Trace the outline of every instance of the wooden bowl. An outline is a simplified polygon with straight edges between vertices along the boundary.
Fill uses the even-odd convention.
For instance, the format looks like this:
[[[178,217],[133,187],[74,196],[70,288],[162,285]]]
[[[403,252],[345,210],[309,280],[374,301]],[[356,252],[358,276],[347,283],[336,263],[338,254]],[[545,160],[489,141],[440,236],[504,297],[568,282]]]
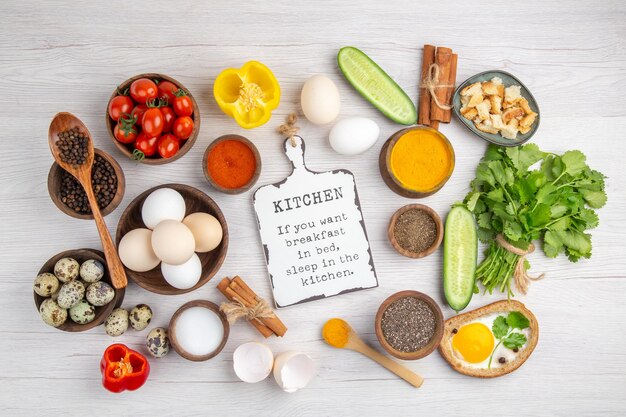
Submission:
[[[90,259],[98,260],[104,266],[105,274],[101,280],[109,284],[113,287],[104,254],[100,251],[92,249],[84,249],[67,250],[60,253],[49,259],[41,268],[37,274],[41,274],[46,272],[53,273],[55,264],[61,259],[67,257],[75,259],[80,264]],[[113,309],[121,305],[125,294],[125,288],[120,289],[115,289],[115,295],[112,301],[105,306],[95,307],[96,315],[92,322],[85,324],[79,324],[72,321],[68,313],[68,317],[65,323],[57,328],[57,329],[69,332],[79,332],[91,329],[102,324],[111,313]],[[41,304],[47,297],[43,297],[37,294],[33,290],[34,300],[38,311]]]
[[[160,265],[147,272],[135,272],[125,267],[127,276],[144,289],[158,294],[173,295],[186,293],[194,290],[204,285],[216,274],[223,262],[227,252],[229,236],[226,220],[222,212],[218,206],[211,198],[201,191],[191,186],[180,184],[164,184],[145,191],[133,200],[127,207],[121,216],[116,232],[116,246],[118,246],[122,237],[131,230],[138,228],[146,228],[141,215],[141,209],[144,201],[154,190],[162,188],[170,188],[175,190],[183,196],[186,206],[185,216],[195,212],[206,212],[218,219],[222,227],[223,233],[222,241],[218,247],[209,252],[197,253],[202,265],[202,276],[196,285],[187,289],[179,289],[172,286],[165,280],[161,272]]]
[[[409,360],[414,360],[423,358],[433,352],[440,344],[443,336],[444,324],[443,314],[440,308],[432,298],[425,294],[417,291],[409,290],[404,290],[391,295],[382,303],[377,312],[375,319],[375,330],[377,338],[380,343],[387,352],[398,359]],[[405,297],[414,297],[423,301],[430,307],[434,314],[435,318],[435,330],[430,342],[415,352],[404,352],[396,350],[388,343],[383,334],[382,327],[382,317],[389,305],[395,301]]]
[[[422,258],[431,254],[437,250],[442,242],[443,238],[444,226],[440,216],[431,208],[425,205],[419,204],[411,204],[402,207],[395,212],[391,218],[388,228],[388,238],[391,244],[397,252],[404,256],[411,258]],[[395,237],[394,230],[398,218],[405,212],[412,209],[419,209],[425,211],[435,222],[437,230],[436,238],[430,248],[418,253],[409,251],[401,247],[398,243]]]
[[[257,181],[260,175],[262,164],[260,154],[256,146],[248,139],[242,136],[234,134],[228,134],[220,137],[213,141],[207,148],[204,154],[203,161],[203,169],[205,177],[212,187],[219,191],[229,194],[237,194],[242,193],[250,189]],[[247,145],[252,151],[254,155],[256,163],[256,169],[252,177],[248,183],[241,187],[237,188],[225,188],[214,181],[208,170],[208,157],[215,146],[226,140],[237,140]]]
[[[61,211],[70,216],[79,219],[93,219],[93,214],[84,214],[77,212],[66,205],[61,198],[61,185],[62,175],[64,171],[55,161],[50,168],[48,179],[48,192],[53,202]],[[119,205],[123,198],[125,191],[125,177],[122,169],[118,162],[109,154],[97,148],[94,151],[95,155],[99,155],[111,164],[117,176],[118,182],[115,196],[111,202],[105,207],[101,209],[101,213],[104,217],[114,211]]]
[[[229,337],[230,327],[226,317],[220,310],[218,305],[209,301],[203,300],[193,300],[182,305],[173,315],[169,323],[168,335],[171,344],[174,349],[179,355],[188,360],[197,362],[201,361],[205,361],[214,357],[222,351]],[[202,307],[210,309],[218,315],[222,323],[224,330],[223,339],[219,346],[211,353],[204,355],[194,355],[187,352],[179,345],[176,335],[176,327],[177,321],[182,312],[192,307]]]
[[[188,89],[181,83],[173,78],[163,74],[155,73],[143,73],[130,78],[119,85],[117,89],[113,91],[109,101],[119,95],[118,91],[123,91],[129,87],[136,80],[142,78],[156,79],[160,81],[164,80],[169,81],[186,91],[193,104],[193,114],[194,128],[189,138],[184,141],[181,141],[182,145],[177,153],[173,156],[169,158],[153,157],[147,157],[141,160],[136,160],[133,156],[133,150],[132,145],[127,145],[122,143],[115,139],[113,132],[116,122],[108,116],[108,101],[105,113],[105,122],[111,139],[115,145],[124,155],[133,160],[150,165],[160,165],[172,162],[180,158],[189,151],[196,141],[199,132],[201,120],[198,105],[195,99]]]
[[[380,151],[379,160],[379,167],[382,178],[388,187],[393,191],[402,196],[409,198],[423,198],[435,193],[444,186],[453,173],[455,164],[455,155],[453,147],[445,135],[434,129],[424,126],[415,126],[403,129],[393,134],[385,143]],[[406,187],[396,178],[391,169],[391,162],[390,164],[392,150],[397,141],[406,133],[413,130],[426,130],[434,132],[442,139],[447,148],[451,158],[451,167],[445,178],[438,184],[429,190],[421,191],[417,191]]]

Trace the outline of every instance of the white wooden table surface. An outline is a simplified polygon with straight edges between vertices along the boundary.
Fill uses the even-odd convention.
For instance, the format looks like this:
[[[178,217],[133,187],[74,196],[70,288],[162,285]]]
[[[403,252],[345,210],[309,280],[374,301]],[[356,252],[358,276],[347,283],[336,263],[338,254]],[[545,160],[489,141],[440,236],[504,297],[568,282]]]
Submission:
[[[487,415],[510,416],[541,415],[623,415],[626,411],[626,259],[625,195],[626,117],[626,5],[616,0],[594,4],[584,1],[473,2],[411,1],[282,1],[262,2],[206,1],[94,2],[2,0],[0,8],[0,124],[3,133],[0,154],[0,412],[1,416],[70,415],[170,416],[231,415]],[[46,179],[52,160],[46,140],[49,121],[57,111],[72,111],[84,121],[96,138],[96,145],[117,157],[126,173],[127,190],[119,209],[105,219],[113,231],[125,206],[144,189],[171,181],[197,186],[217,201],[226,215],[231,235],[228,255],[217,277],[241,274],[262,296],[271,297],[249,193],[232,197],[213,191],[203,177],[201,162],[204,149],[215,138],[226,133],[241,133],[255,141],[264,158],[260,185],[283,179],[290,169],[275,130],[288,113],[299,108],[299,91],[305,79],[316,73],[329,75],[338,85],[342,100],[341,116],[373,117],[382,128],[380,141],[365,154],[350,158],[333,153],[327,142],[328,127],[315,127],[303,121],[301,134],[307,141],[307,162],[312,169],[348,168],[355,174],[381,287],[279,311],[289,330],[285,338],[268,341],[276,353],[294,348],[312,355],[320,370],[308,388],[295,394],[283,394],[272,379],[253,385],[239,382],[232,370],[232,352],[240,343],[261,338],[247,324],[235,324],[225,350],[207,363],[187,362],[174,353],[153,363],[148,383],[138,391],[114,396],[100,387],[99,359],[105,347],[116,341],[141,350],[147,332],[130,331],[114,340],[101,327],[81,334],[63,333],[43,324],[32,304],[31,284],[41,264],[61,250],[83,247],[101,248],[94,224],[61,214],[48,197]],[[512,375],[492,380],[473,379],[454,372],[437,353],[406,365],[427,379],[418,391],[357,353],[332,349],[320,340],[321,324],[334,315],[347,319],[364,338],[378,348],[372,322],[381,300],[402,289],[422,290],[442,302],[440,252],[423,260],[404,259],[393,251],[386,238],[387,220],[398,207],[413,202],[390,192],[379,176],[377,158],[384,139],[400,128],[373,109],[342,79],[334,59],[339,48],[348,44],[362,48],[415,98],[423,43],[449,46],[459,53],[458,82],[486,69],[504,69],[516,75],[533,91],[542,111],[541,126],[534,140],[542,149],[558,152],[576,148],[587,154],[589,163],[607,175],[608,205],[599,212],[601,224],[593,233],[593,258],[571,265],[564,257],[548,261],[540,252],[531,256],[532,271],[549,275],[521,299],[539,318],[542,337],[530,361]],[[107,135],[103,117],[108,98],[116,84],[139,72],[166,72],[184,83],[196,97],[202,114],[202,128],[196,145],[183,159],[165,166],[145,166],[122,158]],[[212,83],[221,69],[240,66],[251,58],[262,61],[275,72],[283,91],[280,107],[266,126],[246,132],[219,111],[212,97]],[[457,162],[453,177],[440,192],[421,201],[445,216],[450,205],[463,197],[486,145],[455,121],[441,128],[456,148]],[[173,312],[186,301],[200,298],[221,302],[215,281],[192,293],[173,297],[150,294],[131,283],[123,306],[147,302],[155,311],[154,326],[165,326]],[[476,295],[470,309],[502,298]]]

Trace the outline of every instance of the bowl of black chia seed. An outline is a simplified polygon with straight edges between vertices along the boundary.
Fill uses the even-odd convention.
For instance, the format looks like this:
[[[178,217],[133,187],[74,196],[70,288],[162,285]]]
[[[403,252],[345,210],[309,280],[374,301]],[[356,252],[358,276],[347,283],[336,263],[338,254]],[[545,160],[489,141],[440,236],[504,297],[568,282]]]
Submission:
[[[102,214],[105,217],[117,208],[123,198],[125,190],[125,176],[118,162],[109,154],[99,149],[94,149],[94,162],[92,168],[92,186]],[[51,165],[48,177],[48,191],[53,202],[61,211],[72,217],[80,219],[93,219],[93,215],[85,192],[80,183],[69,173],[61,168],[56,162]]]
[[[422,358],[433,352],[439,345],[443,336],[444,319],[441,309],[432,298],[421,292],[410,290],[405,290],[394,294],[389,297],[381,304],[376,315],[375,324],[376,335],[380,343],[387,352],[397,358],[405,360],[414,360]]]

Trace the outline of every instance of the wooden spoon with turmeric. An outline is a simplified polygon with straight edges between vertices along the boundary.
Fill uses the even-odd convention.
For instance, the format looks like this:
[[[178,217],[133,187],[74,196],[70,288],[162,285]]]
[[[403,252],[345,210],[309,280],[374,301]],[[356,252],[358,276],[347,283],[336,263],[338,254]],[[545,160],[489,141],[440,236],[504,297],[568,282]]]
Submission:
[[[337,348],[343,348],[356,351],[368,357],[403,379],[418,389],[423,384],[423,378],[396,362],[372,348],[363,341],[346,321],[338,318],[334,318],[327,321],[322,330],[322,335],[325,341],[330,345]]]

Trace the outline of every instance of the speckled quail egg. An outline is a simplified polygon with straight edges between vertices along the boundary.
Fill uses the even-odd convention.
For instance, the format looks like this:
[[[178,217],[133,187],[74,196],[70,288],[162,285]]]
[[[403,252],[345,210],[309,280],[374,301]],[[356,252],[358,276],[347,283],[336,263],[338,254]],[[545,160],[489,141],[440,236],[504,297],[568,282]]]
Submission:
[[[68,315],[67,310],[60,307],[57,302],[51,299],[45,299],[41,304],[39,309],[42,320],[47,324],[54,327],[58,327],[62,325],[66,320]]]
[[[169,352],[170,348],[170,344],[166,328],[158,327],[151,330],[148,334],[146,338],[146,345],[148,350],[151,355],[157,358],[164,357]]]
[[[64,283],[68,282],[76,278],[79,274],[79,263],[75,259],[71,258],[61,258],[55,265],[54,269],[54,273],[59,280]]]
[[[106,282],[99,281],[94,283],[90,284],[86,291],[86,298],[89,303],[96,307],[103,306],[107,304],[112,301],[115,295],[115,290]]]
[[[35,293],[43,297],[49,297],[53,294],[57,292],[59,288],[59,282],[56,276],[51,273],[42,273],[37,276],[34,282],[33,288]]]
[[[84,298],[85,293],[85,289],[84,285],[81,281],[77,280],[73,280],[62,285],[59,291],[59,294],[57,300],[58,305],[62,308],[68,309],[75,305]]]
[[[90,304],[85,300],[83,299],[69,309],[69,313],[71,320],[78,324],[86,324],[92,322],[95,318],[95,307]]]
[[[104,275],[105,270],[103,265],[99,260],[91,259],[84,262],[80,267],[80,277],[86,282],[91,283],[99,281]]]
[[[144,304],[139,304],[133,308],[130,312],[129,318],[131,327],[136,330],[140,331],[145,329],[149,324],[152,318],[153,314],[151,309],[148,305]]]
[[[115,308],[111,313],[105,321],[104,324],[106,333],[111,336],[117,336],[121,335],[128,329],[129,323],[129,315],[128,311],[122,308]]]

